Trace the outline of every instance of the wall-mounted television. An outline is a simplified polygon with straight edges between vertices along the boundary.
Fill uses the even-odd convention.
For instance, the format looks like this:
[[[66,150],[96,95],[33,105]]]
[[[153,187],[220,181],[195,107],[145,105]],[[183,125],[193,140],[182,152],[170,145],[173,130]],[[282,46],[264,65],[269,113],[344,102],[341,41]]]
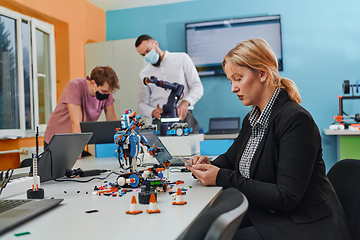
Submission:
[[[283,70],[282,42],[281,33],[281,19],[280,15],[273,15],[269,16],[252,17],[231,19],[208,21],[204,22],[188,23],[185,24],[186,34],[186,51],[193,61],[200,76],[224,75],[222,64],[223,59],[226,54],[241,41],[253,38],[261,38],[267,41],[270,46],[275,53],[277,57],[279,65],[279,71]]]

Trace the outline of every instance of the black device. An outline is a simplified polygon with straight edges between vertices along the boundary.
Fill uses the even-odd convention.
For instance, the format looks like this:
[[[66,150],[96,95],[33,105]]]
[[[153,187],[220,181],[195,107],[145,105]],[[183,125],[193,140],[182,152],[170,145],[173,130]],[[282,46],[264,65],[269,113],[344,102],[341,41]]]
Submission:
[[[345,129],[349,129],[348,128],[350,124],[349,122],[344,122],[344,118],[343,115],[344,115],[349,118],[350,118],[356,122],[356,123],[360,122],[360,114],[358,113],[356,113],[354,117],[349,117],[343,110],[343,101],[346,100],[351,100],[360,99],[360,96],[355,96],[354,92],[356,90],[357,94],[359,91],[360,85],[360,81],[356,81],[356,84],[350,84],[350,81],[345,79],[342,86],[344,94],[349,94],[351,88],[351,96],[338,96],[338,107],[339,111],[337,116],[335,116],[336,121],[338,121],[340,123],[344,123]]]
[[[72,169],[79,156],[93,134],[89,132],[90,133],[82,133],[60,134],[56,134],[53,136],[44,152],[38,161],[38,173],[41,182],[47,181],[52,179],[52,177],[55,178],[64,177],[67,169]]]
[[[78,176],[81,177],[96,176],[101,174],[102,173],[110,171],[110,170],[101,169],[83,170],[80,168],[76,168],[78,169],[67,169],[65,173],[65,176],[69,178]]]
[[[186,38],[186,51],[193,61],[200,76],[224,75],[222,67],[222,62],[225,55],[241,41],[253,38],[261,38],[267,41],[271,48],[274,52],[278,60],[279,66],[278,65],[279,72],[283,70],[282,38],[281,35],[281,19],[280,15],[268,15],[270,16],[248,17],[244,18],[228,19],[210,21],[189,23],[185,24]]]
[[[227,118],[210,118],[209,123],[209,131],[205,134],[232,134],[239,133],[240,129],[240,118],[238,117],[231,117]]]
[[[168,127],[170,127],[174,122],[178,122],[179,120],[180,119],[174,120],[178,118],[177,111],[177,104],[183,93],[184,87],[183,85],[175,82],[176,83],[171,83],[166,81],[162,81],[153,76],[150,77],[145,77],[143,80],[144,85],[148,85],[148,84],[152,83],[159,87],[166,89],[170,89],[171,91],[170,95],[169,95],[167,103],[162,106],[163,111],[161,115],[160,135],[162,136],[166,136],[167,135]]]
[[[32,172],[33,180],[34,180],[32,188],[27,190],[27,199],[43,199],[45,195],[44,193],[44,189],[40,188],[40,182],[37,181],[37,170],[38,170],[37,166],[39,155],[38,157],[39,141],[38,143],[39,131],[38,127],[37,125],[36,138],[36,152],[34,153],[32,153],[32,161],[33,159],[32,166]]]
[[[114,135],[116,132],[116,128],[122,129],[121,122],[122,121],[99,121],[97,122],[80,122],[80,127],[82,132],[92,132],[93,134],[88,143],[89,144],[115,143],[114,142]]]

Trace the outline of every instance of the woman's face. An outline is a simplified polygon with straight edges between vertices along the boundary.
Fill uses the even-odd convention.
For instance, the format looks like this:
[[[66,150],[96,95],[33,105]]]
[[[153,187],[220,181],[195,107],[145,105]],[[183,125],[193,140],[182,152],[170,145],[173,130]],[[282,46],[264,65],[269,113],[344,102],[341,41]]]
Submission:
[[[245,106],[253,105],[258,106],[261,110],[262,97],[265,90],[265,86],[264,82],[261,82],[261,79],[264,78],[263,73],[256,71],[246,67],[235,65],[231,63],[226,63],[224,70],[225,70],[227,77],[230,81],[232,86],[231,89],[232,92],[235,93]]]

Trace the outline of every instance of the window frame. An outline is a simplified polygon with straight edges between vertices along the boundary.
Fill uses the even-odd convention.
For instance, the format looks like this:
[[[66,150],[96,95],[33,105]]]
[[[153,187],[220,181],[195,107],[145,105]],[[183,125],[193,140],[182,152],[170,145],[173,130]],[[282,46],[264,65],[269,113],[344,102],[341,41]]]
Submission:
[[[31,17],[15,12],[0,6],[0,14],[6,17],[14,19],[16,22],[15,26],[16,28],[15,34],[16,34],[16,52],[17,71],[19,112],[20,128],[18,129],[0,129],[0,139],[23,137],[34,134],[37,126],[39,126],[39,131],[44,132],[46,128],[47,124],[39,124],[39,109],[38,102],[37,75],[36,36],[34,37],[36,28],[48,34],[49,34],[49,56],[51,100],[51,112],[56,108],[56,72],[55,49],[55,33],[53,25]],[[22,21],[24,20],[29,24],[30,32],[30,55],[29,68],[31,107],[31,115],[32,121],[31,129],[26,129],[25,110],[24,70],[23,61],[23,53],[22,30]]]
[[[54,26],[48,23],[32,18],[31,23],[31,33],[32,45],[31,43],[32,51],[32,65],[33,73],[32,82],[33,90],[34,98],[33,96],[34,113],[35,119],[33,119],[35,126],[39,126],[39,132],[45,132],[47,124],[39,124],[39,112],[38,97],[34,97],[38,95],[38,80],[37,61],[35,61],[36,57],[36,29],[38,29],[48,34],[49,34],[49,54],[50,54],[49,58],[50,62],[49,67],[50,67],[51,101],[51,113],[55,109],[56,103],[56,75],[55,52],[55,45]]]

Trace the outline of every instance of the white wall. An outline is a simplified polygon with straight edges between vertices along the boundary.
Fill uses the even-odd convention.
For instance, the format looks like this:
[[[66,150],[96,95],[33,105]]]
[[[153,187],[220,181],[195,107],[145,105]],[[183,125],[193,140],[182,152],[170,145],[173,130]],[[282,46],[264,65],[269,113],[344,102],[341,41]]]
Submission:
[[[137,104],[138,96],[138,91],[139,73],[144,66],[142,57],[137,52],[135,48],[135,43],[136,39],[127,39],[125,40],[120,40],[86,44],[85,47],[85,62],[86,74],[90,76],[92,69],[97,66],[109,66],[113,68],[117,75],[120,83],[120,89],[114,94],[115,102],[114,104],[115,108],[115,113],[118,119],[119,119],[127,109],[138,112]],[[104,121],[105,119],[104,113],[99,119],[99,121]]]

